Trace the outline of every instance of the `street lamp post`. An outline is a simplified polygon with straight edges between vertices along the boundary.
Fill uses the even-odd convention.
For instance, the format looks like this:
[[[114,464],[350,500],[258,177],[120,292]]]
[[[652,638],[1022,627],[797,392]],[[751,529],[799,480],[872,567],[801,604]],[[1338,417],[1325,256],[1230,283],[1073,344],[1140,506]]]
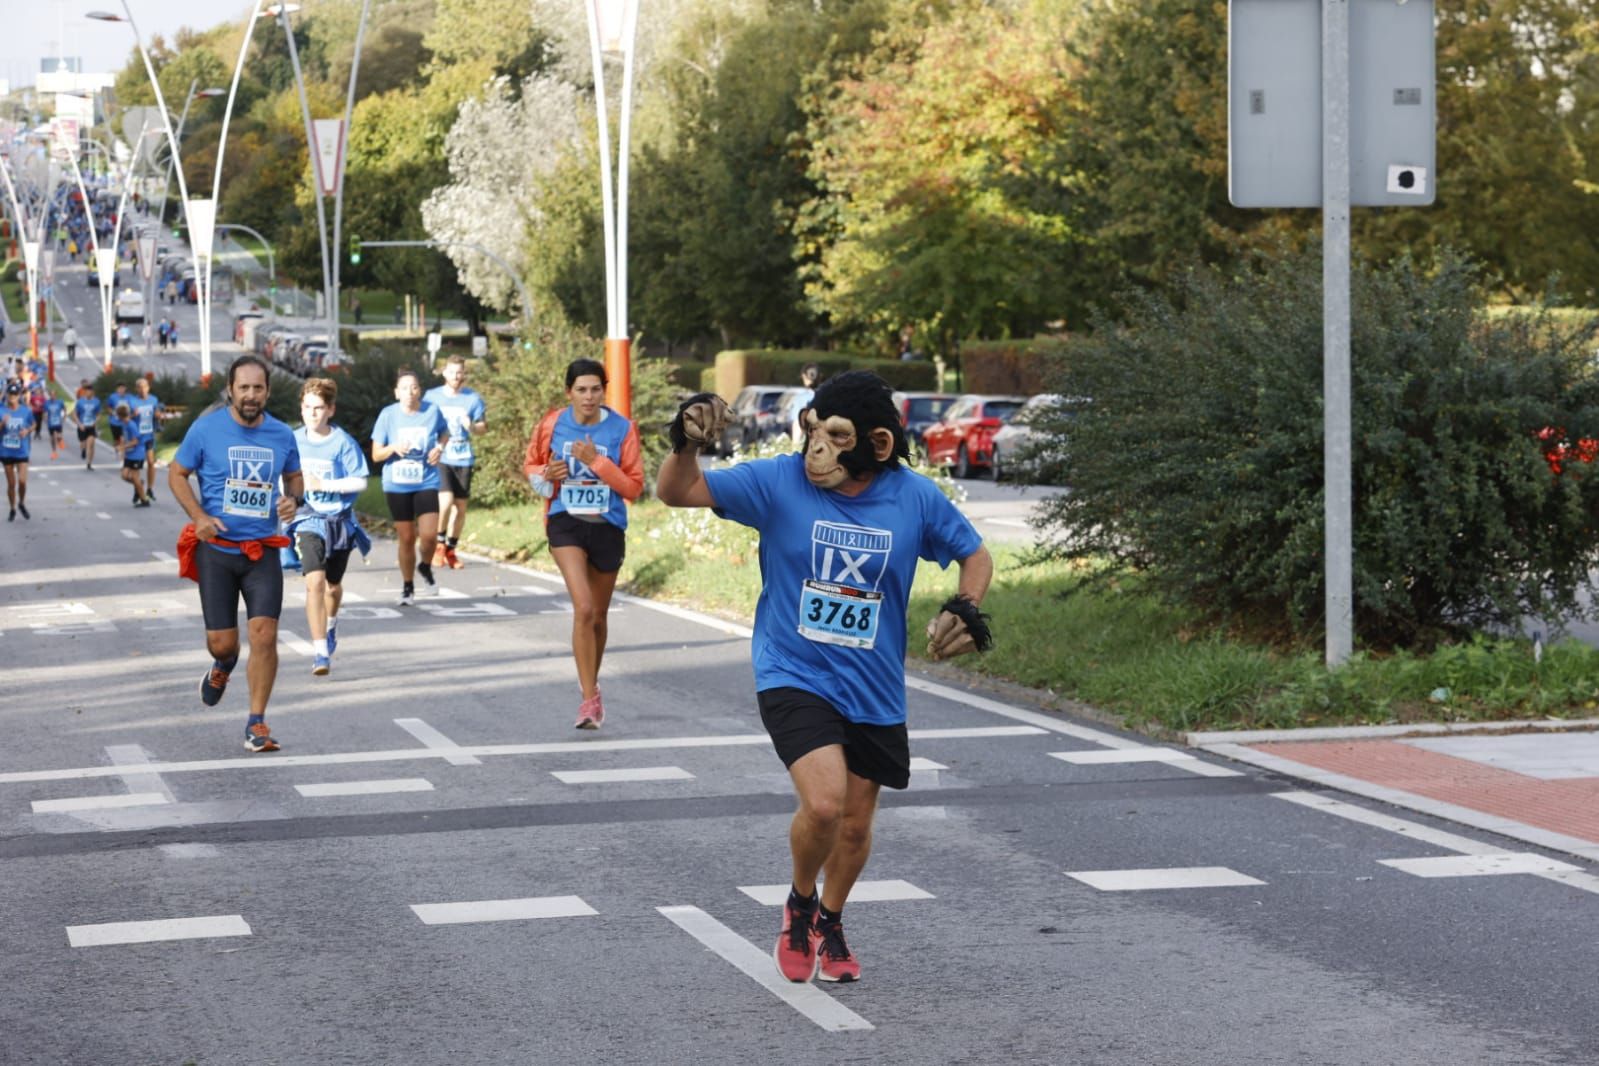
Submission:
[[[26,210],[17,193],[8,156],[0,156],[0,177],[3,177],[12,208],[13,217],[21,234],[24,257],[24,269],[29,294],[28,309],[31,354],[36,358],[38,353],[37,330],[37,302],[40,241],[29,238]]]
[[[265,13],[280,20],[286,36],[304,121],[307,147],[311,162],[324,289],[325,311],[329,319],[328,345],[330,354],[337,348],[338,326],[338,310],[336,296],[332,287],[332,271],[330,266],[324,194],[325,187],[321,156],[316,139],[296,43],[289,19],[290,14],[299,10],[299,4],[277,3],[266,8]]]
[[[204,99],[223,96],[225,91],[219,88],[198,89],[198,79],[193,79],[191,83],[176,129],[176,143],[181,144],[187,117],[194,98]],[[173,174],[178,162],[178,155],[175,150],[170,156],[168,171],[163,187],[160,205],[157,216],[165,224],[165,210]]]
[[[627,326],[627,191],[629,135],[638,0],[585,0],[590,34],[598,122],[607,296],[607,329],[604,348],[607,377],[607,403],[624,416],[631,416],[631,384],[630,339]],[[616,167],[616,193],[613,198],[608,109],[605,94],[605,56],[619,56],[623,64]]]
[[[338,251],[342,248],[342,212],[344,181],[344,161],[342,151],[336,163],[337,171],[334,177],[334,204],[330,262],[331,266],[331,293],[335,304],[330,313],[334,327],[329,336],[329,356],[336,356],[340,349],[338,332],[341,264]],[[344,114],[340,135],[347,145],[351,125],[365,28],[372,0],[363,0],[356,32]]]

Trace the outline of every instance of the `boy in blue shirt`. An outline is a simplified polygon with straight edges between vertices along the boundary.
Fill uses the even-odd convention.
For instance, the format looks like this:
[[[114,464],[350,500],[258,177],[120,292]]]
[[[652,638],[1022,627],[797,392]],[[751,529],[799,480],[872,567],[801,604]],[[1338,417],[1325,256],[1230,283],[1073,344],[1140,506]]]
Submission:
[[[454,354],[446,360],[442,373],[445,384],[431,389],[423,396],[423,403],[437,407],[445,417],[450,436],[439,466],[441,482],[439,493],[440,521],[440,541],[431,560],[433,566],[463,567],[455,551],[464,528],[475,458],[471,437],[486,430],[486,408],[480,394],[465,386],[467,371],[465,358]]]
[[[116,448],[122,460],[121,478],[133,487],[133,507],[149,507],[151,502],[144,483],[144,475],[146,460],[146,448],[139,434],[128,403],[122,403],[115,408],[112,418],[112,425],[122,425],[123,430],[117,437]]]
[[[132,416],[127,426],[127,431],[136,434],[142,442],[146,465],[145,482],[148,498],[153,500],[156,469],[156,455],[154,444],[157,429],[165,416],[165,408],[159,399],[151,394],[150,382],[143,376],[135,381],[135,393],[128,404]]]
[[[77,429],[77,434],[80,445],[80,458],[86,459],[86,468],[92,470],[97,435],[96,426],[103,403],[92,391],[88,385],[80,386],[77,398],[74,403],[71,417]]]
[[[369,478],[366,458],[358,443],[346,431],[332,424],[337,395],[337,384],[329,378],[310,378],[302,387],[301,412],[304,425],[293,433],[301,460],[306,505],[297,515],[288,532],[294,540],[306,584],[306,614],[314,650],[313,675],[324,676],[330,672],[331,657],[337,645],[336,630],[337,615],[342,599],[342,580],[353,548],[360,547],[364,556],[370,544],[354,516],[354,504]]]
[[[65,408],[65,403],[53,394],[47,400],[45,406],[45,419],[51,442],[51,459],[55,460],[64,448],[63,435]]]
[[[278,628],[282,602],[283,573],[277,552],[266,550],[287,546],[288,540],[277,533],[278,523],[291,521],[304,498],[297,446],[290,428],[266,412],[270,369],[261,358],[246,353],[228,367],[228,406],[203,414],[190,427],[169,468],[169,490],[191,520],[178,544],[181,571],[198,581],[208,650],[214,661],[198,685],[202,702],[211,707],[219,702],[239,657],[238,604],[242,594],[246,609],[250,651],[248,670],[250,710],[245,729],[245,749],[260,753],[280,750],[263,718],[278,672]],[[196,474],[198,495],[187,479]]]
[[[773,959],[789,981],[855,981],[862,970],[842,936],[841,910],[869,855],[873,819],[880,787],[905,788],[909,780],[904,667],[908,602],[918,559],[959,566],[958,589],[927,628],[929,655],[940,659],[988,647],[988,621],[977,609],[992,577],[992,560],[970,523],[930,480],[899,465],[909,451],[889,385],[870,372],[849,372],[822,384],[804,413],[805,451],[702,473],[696,458],[703,445],[717,440],[729,414],[725,402],[707,393],[686,400],[670,429],[673,451],[660,468],[656,495],[669,506],[713,508],[718,515],[759,530],[762,584],[751,647],[761,718],[792,778],[799,801],[789,835],[794,880]],[[818,875],[825,873],[822,895],[816,896]]]

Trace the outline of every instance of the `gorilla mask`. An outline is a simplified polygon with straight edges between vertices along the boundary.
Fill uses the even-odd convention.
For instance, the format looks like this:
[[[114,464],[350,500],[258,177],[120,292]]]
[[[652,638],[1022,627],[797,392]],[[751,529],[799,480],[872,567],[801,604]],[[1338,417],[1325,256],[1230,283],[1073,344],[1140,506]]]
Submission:
[[[804,462],[808,480],[818,488],[835,489],[851,479],[858,479],[898,466],[900,459],[909,457],[908,447],[889,385],[869,371],[852,371],[835,376],[818,389],[811,404],[801,415],[806,437]]]

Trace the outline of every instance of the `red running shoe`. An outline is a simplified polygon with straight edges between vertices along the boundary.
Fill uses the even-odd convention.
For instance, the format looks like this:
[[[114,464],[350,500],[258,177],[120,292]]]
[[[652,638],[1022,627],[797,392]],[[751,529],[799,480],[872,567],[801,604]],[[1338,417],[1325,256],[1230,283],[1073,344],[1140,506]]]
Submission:
[[[809,982],[816,975],[818,962],[817,939],[813,932],[814,910],[795,908],[789,900],[784,905],[782,928],[774,949],[773,956],[779,970],[787,980],[798,983]]]
[[[842,930],[841,922],[819,922],[815,924],[814,938],[817,942],[818,968],[818,980],[833,982],[853,982],[859,980],[862,968],[847,946]]]

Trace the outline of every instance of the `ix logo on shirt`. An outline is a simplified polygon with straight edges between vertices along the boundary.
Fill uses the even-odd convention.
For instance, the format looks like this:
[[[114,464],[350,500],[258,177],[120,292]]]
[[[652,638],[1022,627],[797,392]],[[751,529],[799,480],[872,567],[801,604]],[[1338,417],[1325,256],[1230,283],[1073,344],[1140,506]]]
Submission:
[[[813,575],[816,580],[863,589],[877,590],[887,566],[892,546],[892,532],[825,521],[815,521],[812,532],[812,559]]]
[[[229,478],[233,479],[258,483],[264,483],[271,480],[270,473],[275,456],[272,449],[252,446],[230,446],[228,450]]]

